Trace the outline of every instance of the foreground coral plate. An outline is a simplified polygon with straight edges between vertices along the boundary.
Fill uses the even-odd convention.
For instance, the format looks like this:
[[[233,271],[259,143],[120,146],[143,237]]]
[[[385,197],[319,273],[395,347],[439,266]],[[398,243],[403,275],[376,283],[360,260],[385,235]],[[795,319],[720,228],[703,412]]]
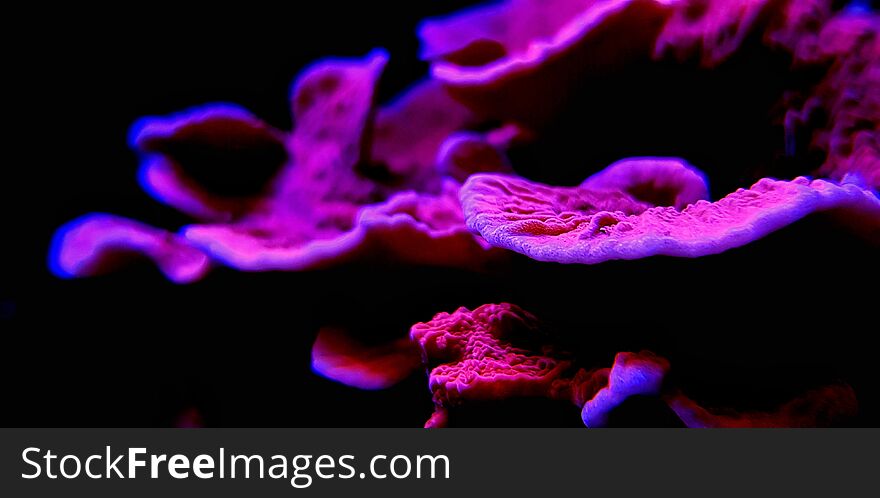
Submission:
[[[823,0],[504,0],[423,22],[417,30],[430,74],[388,103],[375,102],[389,55],[379,48],[361,57],[322,60],[302,71],[291,89],[293,130],[278,130],[236,104],[218,103],[197,106],[169,116],[143,118],[132,127],[129,144],[140,154],[139,182],[150,196],[190,217],[190,224],[167,230],[109,214],[88,214],[58,229],[50,250],[49,267],[62,278],[103,275],[133,259],[150,259],[172,283],[194,283],[219,266],[250,272],[440,267],[474,277],[548,270],[548,264],[609,265],[608,261],[702,258],[757,244],[768,235],[814,220],[857,236],[866,247],[880,248],[880,19],[872,11]],[[488,300],[459,299],[455,305],[500,302],[442,313],[407,330],[395,325],[375,341],[373,323],[338,324],[322,315],[311,353],[312,372],[347,386],[370,391],[391,388],[425,366],[435,410],[426,427],[454,426],[463,408],[518,399],[544,399],[576,406],[586,427],[613,426],[614,413],[634,398],[654,400],[686,427],[793,427],[847,424],[858,412],[855,390],[832,380],[770,410],[706,408],[673,384],[671,362],[649,351],[622,352],[598,366],[566,349],[558,337],[498,288]],[[662,106],[668,92],[687,82],[697,89],[717,73],[756,82],[776,78],[760,89],[759,118],[733,137],[731,151],[662,129],[678,116],[625,116],[631,102]],[[739,95],[696,95],[681,107],[729,125],[739,123],[723,103]],[[204,179],[206,175],[260,173],[266,181],[247,193],[223,191]],[[626,124],[612,147],[596,131]],[[656,123],[645,139],[641,119]],[[737,84],[724,81],[726,91],[738,93]],[[402,313],[392,303],[383,314]],[[690,130],[718,125],[700,122]],[[719,104],[715,115],[702,109]]]
[[[551,187],[513,178],[477,174],[466,183],[461,194],[468,225],[494,245],[519,252],[540,261],[593,264],[614,259],[635,259],[656,255],[696,257],[718,253],[747,244],[814,213],[829,212],[847,219],[875,242],[880,241],[880,199],[873,193],[857,185],[837,185],[831,182],[800,177],[789,182],[763,179],[749,189],[740,189],[713,203],[702,199],[681,209],[670,206],[655,206],[638,200],[621,191],[591,188],[589,179],[580,187]]]

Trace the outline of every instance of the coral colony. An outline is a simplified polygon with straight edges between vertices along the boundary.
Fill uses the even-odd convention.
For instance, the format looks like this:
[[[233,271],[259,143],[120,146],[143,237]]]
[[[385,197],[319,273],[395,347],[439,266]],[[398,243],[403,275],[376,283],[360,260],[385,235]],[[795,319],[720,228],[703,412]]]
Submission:
[[[591,265],[661,256],[699,258],[743,246],[819,212],[845,222],[871,245],[880,240],[880,18],[876,13],[823,0],[508,0],[425,21],[419,28],[422,58],[430,63],[430,76],[388,104],[374,105],[374,93],[390,55],[378,49],[361,58],[323,60],[303,71],[292,90],[293,131],[276,130],[246,110],[231,104],[205,105],[169,116],[144,118],[133,127],[129,143],[141,155],[140,183],[152,197],[190,216],[195,222],[173,233],[109,214],[90,214],[59,229],[50,253],[50,266],[59,277],[83,277],[109,272],[131,256],[147,257],[174,283],[189,283],[203,278],[218,264],[243,271],[302,271],[358,264],[444,267],[473,272],[502,271],[516,252],[541,264]],[[425,426],[448,426],[450,411],[467,404],[538,397],[567,402],[579,408],[586,427],[606,426],[610,412],[633,395],[661,400],[687,427],[819,426],[843,423],[858,411],[854,390],[843,384],[820,386],[763,412],[703,409],[670,381],[671,362],[648,351],[618,353],[610,365],[583,364],[553,340],[539,319],[512,302],[439,312],[387,344],[365,346],[340,329],[326,327],[319,332],[312,351],[312,368],[323,376],[360,389],[386,389],[424,366],[436,410]],[[777,148],[789,156],[807,148],[823,158],[810,169],[790,176],[766,173],[710,199],[711,165],[693,164],[676,157],[618,157],[600,171],[584,170],[579,185],[547,185],[520,172],[510,148],[539,141],[553,133],[570,102],[583,102],[583,87],[632,65],[690,64],[697,73],[714,71],[752,42],[787,57],[791,67],[815,75],[809,85],[782,90],[769,114],[783,129]],[[222,160],[245,162],[251,157],[275,157],[279,169],[263,193],[246,199],[213,192],[188,174],[188,159],[198,153]]]

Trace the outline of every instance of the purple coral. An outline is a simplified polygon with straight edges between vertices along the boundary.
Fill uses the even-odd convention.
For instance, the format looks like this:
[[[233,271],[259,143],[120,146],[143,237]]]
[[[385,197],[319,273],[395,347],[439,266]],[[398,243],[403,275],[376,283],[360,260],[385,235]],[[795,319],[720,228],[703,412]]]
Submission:
[[[164,117],[145,118],[134,126],[129,141],[141,158],[140,183],[151,196],[194,220],[174,233],[112,215],[90,214],[59,229],[50,252],[51,269],[62,277],[99,275],[138,255],[150,259],[174,283],[188,283],[203,278],[215,264],[245,271],[349,269],[358,266],[449,267],[469,275],[447,289],[456,305],[476,301],[462,297],[484,270],[511,263],[510,251],[528,256],[505,268],[511,281],[548,268],[533,261],[597,265],[610,260],[635,260],[657,255],[696,258],[743,246],[814,215],[831,217],[876,243],[880,236],[877,87],[878,22],[875,15],[836,12],[826,1],[704,0],[510,0],[425,22],[419,32],[432,74],[387,104],[376,105],[379,83],[389,56],[379,49],[362,58],[328,59],[305,69],[292,90],[293,131],[277,130],[236,104],[209,104]],[[375,391],[397,385],[424,363],[435,410],[426,426],[450,425],[450,414],[465,404],[540,397],[577,406],[587,427],[609,426],[613,413],[635,396],[659,400],[689,427],[833,425],[855,414],[855,391],[843,385],[820,388],[771,410],[705,408],[669,384],[670,361],[647,351],[618,353],[611,367],[597,368],[572,354],[527,311],[504,302],[444,313],[413,327],[409,338],[398,322],[386,342],[370,341],[371,327],[330,327],[331,317],[320,316],[310,358],[313,372],[349,387]],[[707,174],[678,157],[646,157],[644,149],[613,157],[601,172],[582,166],[580,186],[553,185],[526,175],[516,148],[536,145],[581,122],[603,121],[588,104],[628,97],[624,94],[590,94],[594,84],[633,65],[693,64],[695,74],[721,67],[752,41],[784,55],[792,70],[822,73],[817,79],[786,88],[769,114],[780,121],[780,153],[794,162],[806,149],[822,158],[782,173],[739,174],[737,188],[709,198],[713,165],[694,160]],[[225,192],[203,180],[223,169],[265,169],[266,182],[249,192]],[[557,168],[581,168],[582,158],[570,157],[566,166],[539,156],[537,173],[551,177]],[[404,314],[403,298],[382,295],[381,314]],[[602,144],[579,137],[571,148],[591,157]],[[393,291],[412,301],[430,301],[409,291],[415,273]],[[354,295],[368,299],[370,281]],[[217,170],[200,171],[195,157]],[[576,114],[574,123],[559,119],[567,111]],[[600,281],[583,291],[602,293]],[[569,105],[582,98],[588,106]]]
[[[157,199],[205,223],[186,226],[165,252],[202,253],[223,264],[247,271],[312,269],[364,258],[477,268],[499,253],[465,230],[454,181],[444,180],[436,164],[448,164],[458,159],[444,159],[459,148],[441,147],[446,137],[467,124],[470,114],[446,98],[442,90],[430,83],[421,84],[373,118],[374,90],[388,57],[378,50],[361,60],[332,60],[310,67],[295,84],[292,97],[296,126],[289,136],[265,124],[244,109],[226,104],[198,107],[173,116],[143,119],[133,128],[131,142],[143,155],[140,177],[143,186]],[[279,158],[280,168],[264,194],[240,199],[213,194],[186,173],[187,155],[206,150],[225,156],[279,148],[288,150],[289,159]],[[66,273],[83,276],[93,273],[73,259],[90,257],[96,247],[85,247],[92,238],[78,238],[76,249],[67,246],[70,237],[59,236],[59,245]],[[92,234],[105,229],[88,217],[65,228],[71,231],[88,221]],[[130,252],[147,252],[142,243],[123,248]],[[174,281],[191,281],[203,275],[203,271]],[[118,227],[105,227],[118,234]]]
[[[204,253],[188,244],[180,236],[120,217],[94,213],[59,229],[54,240],[50,254],[50,266],[55,274],[62,277],[76,277],[98,275],[112,270],[133,257],[144,256],[152,260],[170,280],[179,283],[188,283],[202,278],[210,267],[210,260]]]
[[[325,328],[319,331],[312,349],[312,367],[315,372],[325,377],[356,388],[370,390],[387,388],[397,383],[412,373],[421,363],[420,356],[415,344],[405,337],[391,342],[378,345],[366,345],[360,342],[349,333],[335,328]]]
[[[609,416],[632,396],[655,397],[668,405],[686,427],[786,427],[825,426],[843,422],[855,416],[857,403],[852,388],[844,385],[832,385],[813,390],[770,411],[760,412],[729,410],[722,414],[714,414],[665,381],[670,369],[669,361],[648,351],[618,353],[611,368],[589,370],[579,367],[577,359],[552,344],[553,338],[546,333],[537,318],[517,306],[502,303],[482,305],[472,311],[462,308],[450,313],[439,313],[431,321],[414,325],[410,335],[421,347],[429,372],[429,383],[436,409],[425,427],[443,427],[449,425],[450,413],[468,402],[529,397],[543,397],[570,402],[581,409],[582,422],[588,427],[603,427],[608,424]]]
[[[840,212],[868,236],[876,240],[880,224],[880,200],[874,193],[854,184],[839,185],[823,180],[810,180],[800,177],[789,182],[763,179],[749,189],[741,189],[716,202],[701,200],[680,209],[670,206],[654,206],[636,200],[622,191],[595,189],[590,186],[603,183],[588,180],[580,187],[550,187],[512,178],[477,174],[471,178],[462,190],[462,200],[468,224],[492,244],[522,253],[540,261],[593,264],[612,259],[636,259],[654,255],[693,257],[714,254],[747,244],[816,212]]]
[[[669,15],[669,7],[661,0],[555,0],[548,2],[533,0],[509,0],[448,17],[424,22],[419,31],[423,43],[422,57],[432,63],[432,75],[449,88],[451,94],[481,115],[506,120],[514,120],[530,126],[545,124],[573,95],[582,79],[592,72],[604,73],[648,55],[651,42]]]

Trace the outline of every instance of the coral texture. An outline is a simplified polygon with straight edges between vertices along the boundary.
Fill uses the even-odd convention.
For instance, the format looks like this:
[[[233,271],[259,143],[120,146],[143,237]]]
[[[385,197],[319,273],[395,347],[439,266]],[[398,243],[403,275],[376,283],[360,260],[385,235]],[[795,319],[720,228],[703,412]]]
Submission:
[[[589,180],[579,187],[552,187],[514,178],[482,174],[471,177],[462,189],[461,196],[468,226],[477,231],[491,244],[518,252],[540,261],[592,264],[615,259],[634,259],[657,255],[696,257],[719,253],[749,243],[814,213],[832,210],[858,221],[858,228],[876,241],[880,230],[880,199],[873,193],[855,184],[838,185],[824,180],[811,180],[801,177],[791,181],[763,179],[748,189],[740,189],[715,202],[702,200],[680,209],[670,206],[652,207],[620,191],[591,189]]]
[[[560,384],[567,384],[574,373],[571,362],[557,355],[547,338],[540,335],[536,318],[514,305],[504,303],[483,305],[472,312],[462,307],[452,313],[440,313],[429,322],[413,325],[410,336],[421,348],[430,368],[429,386],[437,409],[425,427],[437,427],[446,425],[446,408],[470,399],[499,399],[530,396],[546,396],[552,391],[562,391]]]
[[[778,427],[829,426],[846,421],[858,413],[854,391],[846,385],[830,385],[811,391],[768,412],[737,411],[728,409],[713,413],[668,384],[666,378],[670,370],[670,362],[648,351],[618,353],[611,367],[587,370],[579,366],[576,358],[553,345],[553,338],[546,334],[537,318],[515,305],[502,303],[483,305],[471,311],[463,307],[451,313],[439,313],[431,321],[414,325],[410,336],[420,347],[429,370],[429,386],[436,406],[425,427],[445,427],[449,422],[449,411],[469,402],[487,400],[533,397],[568,401],[581,408],[581,417],[586,427],[606,427],[611,413],[632,396],[654,397],[665,402],[687,427]]]

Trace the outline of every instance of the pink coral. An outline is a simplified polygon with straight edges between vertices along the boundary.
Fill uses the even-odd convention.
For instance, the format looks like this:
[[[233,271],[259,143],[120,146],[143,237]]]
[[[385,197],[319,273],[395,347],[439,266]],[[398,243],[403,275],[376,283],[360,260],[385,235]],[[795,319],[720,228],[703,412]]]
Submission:
[[[370,390],[387,388],[399,382],[421,365],[419,352],[414,343],[407,337],[379,345],[366,345],[358,341],[345,331],[334,328],[323,328],[319,332],[312,349],[312,367],[315,372],[325,377],[353,387]]]
[[[658,206],[671,206],[681,209],[700,200],[709,199],[708,185],[704,174],[682,159],[676,158],[654,158],[631,158],[618,161],[584,181],[581,186],[596,190],[620,190],[639,200]]]
[[[442,147],[448,136],[473,120],[470,113],[451,101],[435,83],[422,83],[373,117],[375,88],[388,57],[377,50],[364,59],[338,59],[315,64],[298,79],[292,95],[296,126],[289,136],[265,124],[245,110],[229,104],[203,106],[166,118],[147,118],[135,125],[130,142],[144,154],[140,177],[143,185],[154,197],[206,223],[184,227],[181,238],[174,238],[177,247],[194,246],[188,250],[242,270],[298,270],[324,267],[360,258],[478,268],[500,253],[466,231],[458,200],[458,184],[445,178],[438,164],[456,163],[457,159],[449,159],[459,148]],[[252,166],[255,156],[275,162],[277,170],[265,191],[243,197],[215,194],[190,175],[185,166],[189,157],[197,154],[241,168]],[[71,274],[87,275],[70,262]],[[89,251],[64,252],[67,258]],[[492,148],[503,166],[502,152]],[[500,166],[485,165],[492,171]],[[468,165],[479,170],[480,163]]]
[[[514,125],[508,125],[485,133],[471,132],[467,131],[452,133],[442,144],[437,157],[437,166],[440,173],[461,182],[465,181],[471,174],[478,172],[514,173],[505,152],[513,143],[522,139],[525,133],[522,129]]]
[[[662,58],[670,54],[679,61],[697,56],[703,66],[710,67],[719,64],[740,48],[745,39],[762,19],[766,20],[769,11],[783,2],[772,0],[684,0],[677,3],[677,7],[656,40],[654,51],[657,58]]]
[[[607,384],[601,389],[596,392],[594,396],[583,403],[581,415],[586,427],[603,427],[607,425],[609,414],[631,396],[659,396],[662,390],[664,379],[669,370],[670,366],[668,361],[649,352],[644,351],[639,353],[619,353],[615,358],[613,365],[607,375]]]
[[[810,146],[827,156],[815,173],[841,182],[848,174],[856,175],[869,187],[880,188],[880,149],[877,126],[880,115],[877,89],[878,61],[878,16],[873,13],[834,12],[831,0],[672,0],[668,1],[596,0],[555,0],[549,3],[526,0],[510,0],[424,23],[420,29],[424,58],[432,62],[432,75],[449,89],[452,95],[482,117],[513,122],[539,130],[552,124],[572,102],[589,94],[592,83],[652,58],[656,61],[696,59],[704,69],[719,66],[744,47],[749,39],[762,39],[765,46],[789,52],[795,69],[816,68],[827,74],[803,96],[798,88],[789,88],[779,99],[787,132],[786,154],[804,153],[803,145],[794,144],[795,128],[806,128],[813,134]],[[810,130],[812,120],[825,120],[816,130]]]
[[[420,347],[431,368],[429,383],[436,409],[426,428],[446,425],[446,408],[468,399],[501,399],[520,396],[544,396],[571,371],[572,363],[556,356],[551,345],[540,337],[536,318],[514,305],[504,303],[484,305],[472,311],[462,307],[452,313],[440,313],[429,322],[413,325],[410,336]]]
[[[481,115],[533,125],[545,124],[565,103],[585,75],[617,68],[635,59],[648,57],[655,37],[670,13],[668,2],[647,0],[510,0],[478,8],[442,19],[430,20],[422,24],[419,33],[423,44],[422,57],[432,62],[432,75],[448,87],[453,96]]]
[[[409,184],[430,183],[435,175],[435,168],[442,145],[450,135],[476,124],[477,119],[471,112],[451,98],[437,81],[427,80],[418,84],[389,104],[378,109],[371,132],[369,148],[370,163],[381,166],[394,178],[406,180]]]
[[[245,109],[231,104],[215,104],[195,108],[167,117],[150,117],[142,119],[132,127],[129,140],[132,147],[141,152],[143,157],[139,173],[141,184],[147,192],[159,201],[169,205],[199,220],[212,221],[227,221],[251,209],[255,199],[218,195],[206,189],[186,171],[186,164],[192,155],[201,154],[209,156],[211,161],[226,163],[242,170],[234,173],[242,174],[244,170],[256,168],[254,162],[262,156],[267,157],[272,167],[279,167],[283,161],[285,148],[283,133],[264,123]]]
[[[854,390],[850,387],[843,385],[831,385],[812,390],[797,398],[787,402],[772,411],[759,411],[735,412],[730,410],[710,411],[680,393],[666,396],[666,401],[676,414],[680,417],[687,427],[694,428],[767,428],[828,427],[854,417],[859,409]]]
[[[290,133],[277,130],[239,106],[213,103],[170,116],[145,118],[132,129],[130,142],[141,155],[140,183],[151,196],[197,220],[176,234],[120,217],[100,214],[86,216],[58,230],[49,260],[54,272],[64,277],[97,275],[136,255],[151,259],[172,282],[189,283],[207,274],[213,261],[246,271],[316,269],[361,260],[484,270],[514,251],[540,261],[588,264],[661,255],[696,258],[742,246],[818,212],[833,216],[875,241],[880,241],[880,200],[871,189],[880,187],[879,91],[880,23],[874,14],[835,13],[830,0],[509,0],[423,23],[419,33],[432,76],[387,105],[377,108],[374,94],[389,57],[379,49],[360,59],[334,59],[316,63],[298,78],[291,93],[295,127]],[[586,368],[543,329],[535,317],[513,304],[501,303],[437,314],[432,320],[413,326],[409,336],[381,344],[359,341],[340,328],[322,328],[312,348],[312,369],[321,376],[360,389],[383,389],[403,380],[424,360],[435,409],[426,427],[447,426],[450,410],[472,401],[543,398],[575,404],[588,428],[609,426],[614,411],[635,395],[660,399],[689,427],[829,426],[856,413],[855,393],[847,386],[825,386],[767,412],[707,409],[669,385],[670,361],[647,351],[617,353],[610,368]],[[710,203],[706,176],[681,158],[637,157],[620,160],[574,187],[549,186],[516,176],[507,151],[515,143],[557,139],[582,130],[561,116],[602,126],[608,117],[591,111],[610,109],[642,80],[617,93],[594,92],[608,76],[623,77],[673,62],[688,62],[686,76],[724,64],[751,42],[791,65],[796,85],[785,90],[777,110],[787,160],[811,148],[824,156],[810,168],[824,179],[763,180]],[[266,176],[251,192],[219,192],[206,183],[193,158],[208,164],[218,176]],[[540,157],[541,168],[556,167]],[[604,107],[590,105],[609,98]]]
[[[471,401],[507,399],[522,397],[539,397],[567,401],[580,408],[582,420],[587,427],[606,427],[610,415],[632,396],[652,397],[665,402],[687,427],[753,427],[826,426],[839,423],[853,417],[856,412],[855,394],[849,386],[831,385],[814,390],[771,411],[712,413],[666,383],[670,367],[669,361],[648,351],[618,353],[611,368],[587,369],[579,368],[577,358],[555,347],[536,317],[514,305],[503,303],[483,305],[471,311],[463,307],[451,313],[439,313],[431,321],[414,325],[410,336],[418,343],[429,369],[429,383],[436,409],[425,427],[443,427],[449,423],[449,410]]]
[[[800,95],[800,106],[792,106],[785,115],[786,133],[794,137],[798,128],[804,128],[812,132],[810,147],[827,152],[827,158],[819,169],[818,174],[840,181],[847,179],[860,182],[872,188],[880,188],[880,16],[873,14],[839,14],[820,24],[821,29],[814,29],[793,40],[785,40],[780,31],[768,34],[784,40],[796,55],[795,63],[801,65],[829,65],[821,81],[808,91],[806,95]],[[823,116],[818,126],[810,127],[809,123]]]
[[[880,18],[874,13],[834,12],[832,2],[828,0],[694,0],[684,3],[687,8],[677,9],[658,39],[655,50],[658,56],[671,52],[679,59],[696,52],[704,66],[710,67],[721,63],[738,49],[747,35],[762,27],[764,44],[789,51],[795,68],[815,67],[822,68],[824,73],[820,81],[798,99],[788,96],[782,101],[787,113],[784,119],[789,142],[793,139],[796,127],[809,127],[809,122],[824,112],[823,123],[813,132],[810,146],[826,153],[827,157],[816,173],[840,182],[848,175],[853,175],[872,188],[880,188],[880,139],[877,134],[880,116]]]
[[[542,397],[570,402],[577,406],[584,406],[586,422],[603,423],[607,414],[630,396],[638,394],[659,394],[662,378],[668,368],[668,363],[648,352],[618,354],[612,369],[585,370],[577,368],[571,355],[554,347],[552,337],[547,336],[534,316],[514,305],[503,303],[483,305],[471,311],[461,307],[452,313],[439,313],[431,321],[414,325],[411,330],[411,338],[417,342],[429,367],[429,384],[436,410],[425,427],[442,427],[448,424],[448,410],[468,401],[505,399],[521,397]]]
[[[671,207],[651,207],[621,192],[589,189],[589,180],[581,187],[551,187],[513,178],[481,174],[471,177],[462,189],[461,196],[468,225],[494,245],[516,251],[540,261],[591,264],[614,259],[635,259],[655,255],[695,257],[718,253],[749,243],[814,213],[826,211],[846,213],[868,237],[876,240],[880,231],[880,199],[873,193],[853,184],[838,185],[824,180],[811,181],[802,177],[789,182],[763,179],[749,189],[740,189],[715,202],[701,200],[682,209]]]
[[[210,261],[206,254],[190,245],[177,235],[117,216],[101,214],[93,214],[75,221],[59,230],[53,242],[50,258],[50,266],[55,274],[64,277],[89,276],[103,274],[116,268],[119,264],[138,256],[145,257],[153,261],[170,280],[177,283],[188,283],[199,279],[210,269]]]

